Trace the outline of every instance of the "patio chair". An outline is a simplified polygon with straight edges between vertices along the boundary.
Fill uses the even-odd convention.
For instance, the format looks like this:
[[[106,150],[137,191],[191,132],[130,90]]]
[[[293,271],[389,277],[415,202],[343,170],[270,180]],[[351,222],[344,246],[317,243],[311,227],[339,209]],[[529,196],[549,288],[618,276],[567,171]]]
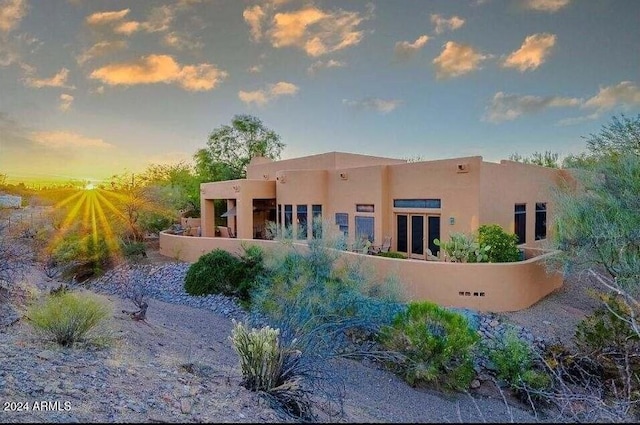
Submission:
[[[371,246],[368,251],[368,253],[373,255],[381,253],[386,253],[390,251],[391,245],[391,236],[385,236],[385,237],[381,246]]]
[[[440,261],[440,259],[436,256],[434,255],[430,249],[427,249],[427,260],[430,261]]]

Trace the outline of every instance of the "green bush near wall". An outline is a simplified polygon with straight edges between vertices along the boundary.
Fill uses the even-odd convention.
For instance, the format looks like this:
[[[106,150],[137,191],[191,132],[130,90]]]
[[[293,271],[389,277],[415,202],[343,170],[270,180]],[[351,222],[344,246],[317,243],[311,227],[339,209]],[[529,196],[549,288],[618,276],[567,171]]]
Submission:
[[[488,247],[486,253],[486,259],[482,262],[491,262],[496,263],[520,261],[520,252],[517,246],[518,238],[515,234],[505,232],[503,228],[495,223],[490,225],[481,225],[478,230],[478,241],[481,248]]]
[[[448,310],[430,302],[409,303],[406,310],[396,315],[391,325],[383,328],[380,333],[380,339],[385,348],[398,352],[404,356],[404,360],[398,364],[393,365],[409,384],[414,385],[429,383],[446,389],[463,390],[467,388],[474,376],[473,361],[473,352],[480,337],[470,327],[465,317],[460,314]]]

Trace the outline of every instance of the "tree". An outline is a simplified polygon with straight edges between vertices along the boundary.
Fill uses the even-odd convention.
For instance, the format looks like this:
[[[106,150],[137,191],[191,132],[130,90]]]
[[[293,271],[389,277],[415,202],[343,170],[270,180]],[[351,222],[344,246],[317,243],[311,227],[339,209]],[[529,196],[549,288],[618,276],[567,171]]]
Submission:
[[[200,208],[200,184],[202,181],[194,171],[193,167],[183,162],[175,164],[153,164],[147,167],[147,168],[141,177],[147,186],[155,190],[158,200],[170,207],[176,210],[193,211],[199,212]]]
[[[280,140],[280,136],[273,131],[265,127],[260,119],[249,115],[235,115],[232,120],[231,125],[224,125],[214,130],[210,135],[205,149],[200,149],[194,156],[196,163],[196,170],[199,175],[208,177],[210,181],[216,181],[242,178],[246,177],[246,167],[254,156],[261,156],[273,159],[279,159],[281,152],[285,145]]]
[[[629,118],[622,114],[618,117],[614,116],[608,125],[604,125],[601,131],[596,134],[590,134],[586,139],[588,148],[594,156],[598,157],[615,156],[630,153],[640,157],[640,113],[634,118]]]
[[[517,153],[511,154],[509,157],[510,160],[527,164],[537,165],[552,168],[559,168],[559,161],[558,163],[559,154],[550,151],[546,151],[542,153],[536,151],[532,155],[528,157],[524,157]]]

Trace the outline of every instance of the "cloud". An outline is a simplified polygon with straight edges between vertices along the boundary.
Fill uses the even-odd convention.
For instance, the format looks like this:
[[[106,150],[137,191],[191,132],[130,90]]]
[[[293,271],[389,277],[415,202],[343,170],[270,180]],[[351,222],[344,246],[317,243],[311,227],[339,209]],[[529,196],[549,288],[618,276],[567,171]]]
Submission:
[[[569,4],[571,0],[524,0],[523,7],[526,9],[545,12],[553,13],[565,7]]]
[[[595,109],[600,112],[612,109],[617,106],[620,105],[627,107],[640,106],[640,88],[631,81],[624,81],[614,86],[600,87],[598,94],[592,97],[585,102],[583,106],[586,108],[590,108]]]
[[[71,106],[74,100],[74,96],[67,94],[61,94],[59,98],[60,100],[59,109],[64,112],[66,112]]]
[[[472,46],[449,41],[444,46],[443,50],[440,55],[432,61],[436,69],[436,77],[439,79],[444,79],[461,76],[480,68],[480,63],[490,57],[479,53],[474,50]]]
[[[583,103],[581,99],[556,96],[541,97],[528,95],[525,96],[513,94],[506,94],[502,92],[498,92],[494,96],[485,113],[484,120],[495,123],[514,120],[519,117],[524,115],[528,115],[540,112],[548,108],[567,107],[574,107],[579,106]]]
[[[426,35],[421,35],[412,43],[406,41],[396,42],[394,50],[394,53],[397,60],[406,61],[412,59],[418,51],[424,47],[427,43],[430,38]]]
[[[152,9],[146,22],[143,22],[141,25],[149,32],[155,32],[164,31],[168,30],[172,22],[175,18],[176,8],[169,5],[163,5]]]
[[[178,50],[194,50],[201,49],[205,45],[200,41],[195,39],[191,36],[187,34],[175,31],[173,31],[166,34],[163,38],[163,44],[167,46],[172,47]]]
[[[128,42],[121,40],[117,40],[115,41],[102,41],[95,44],[87,50],[76,56],[76,60],[79,65],[82,65],[87,62],[96,58],[122,50],[126,49],[128,46]]]
[[[247,71],[251,73],[260,73],[262,70],[263,66],[260,64],[256,65],[254,65],[250,67],[249,67]]]
[[[522,72],[529,70],[534,70],[544,63],[555,44],[556,40],[556,35],[545,33],[540,33],[527,36],[519,49],[511,53],[502,63],[503,67],[515,68]]]
[[[33,68],[22,61],[22,57],[28,52],[32,53],[39,49],[43,43],[36,38],[24,33],[19,34],[12,34],[0,35],[0,67],[6,67],[17,63],[25,72]]]
[[[114,145],[110,144],[99,138],[89,138],[78,133],[67,131],[42,131],[38,132],[32,132],[31,135],[32,140],[40,144],[54,149],[71,148],[84,148],[109,149],[114,147]]]
[[[112,24],[117,23],[123,19],[130,11],[130,9],[125,9],[118,11],[113,11],[97,12],[90,15],[86,18],[86,23],[91,26],[95,26],[108,25]]]
[[[298,10],[276,13],[277,6],[286,2],[280,1],[268,1],[268,2],[246,8],[243,13],[244,20],[249,26],[252,40],[258,42],[267,38],[274,48],[293,47],[303,50],[308,56],[316,57],[351,47],[361,43],[365,33],[360,28],[361,24],[373,16],[373,6],[369,5],[364,13],[348,11],[341,9],[326,11],[312,5],[308,5]]]
[[[69,72],[68,68],[63,68],[51,78],[40,79],[30,76],[28,76],[23,79],[24,84],[29,87],[35,88],[52,87],[75,88],[72,86],[67,86],[66,83]],[[36,72],[32,68],[28,73]]]
[[[175,83],[190,91],[205,91],[213,89],[228,76],[227,72],[221,70],[210,64],[205,64],[183,66],[175,61],[172,56],[152,54],[134,61],[107,65],[95,70],[90,74],[90,78],[99,80],[108,85],[129,85],[163,83],[167,84]]]
[[[319,60],[310,65],[307,69],[307,71],[310,75],[314,75],[317,71],[321,69],[336,68],[345,67],[346,63],[344,61],[340,61],[332,59],[325,61]]]
[[[344,99],[342,100],[343,104],[356,109],[372,110],[384,114],[390,113],[391,112],[401,105],[402,101],[401,100],[393,99],[368,98],[360,100],[352,100]]]
[[[130,35],[137,31],[141,28],[141,24],[139,22],[135,21],[127,21],[116,25],[113,29],[115,33],[126,35]]]
[[[0,3],[0,32],[7,33],[18,27],[22,19],[27,14],[27,5],[26,0],[2,0]]]
[[[249,26],[251,35],[253,41],[257,42],[261,41],[263,35],[262,30],[262,25],[265,18],[266,14],[260,5],[256,5],[247,8],[243,12],[243,17],[245,21]]]
[[[286,82],[279,82],[277,83],[268,85],[265,89],[261,89],[253,91],[239,91],[238,96],[241,101],[247,104],[253,103],[259,106],[264,106],[269,102],[285,95],[292,96],[296,95],[300,88],[294,84]]]
[[[430,18],[431,21],[435,26],[434,32],[437,34],[441,34],[447,29],[452,31],[464,26],[465,20],[457,16],[453,16],[447,19],[438,14],[432,14]]]

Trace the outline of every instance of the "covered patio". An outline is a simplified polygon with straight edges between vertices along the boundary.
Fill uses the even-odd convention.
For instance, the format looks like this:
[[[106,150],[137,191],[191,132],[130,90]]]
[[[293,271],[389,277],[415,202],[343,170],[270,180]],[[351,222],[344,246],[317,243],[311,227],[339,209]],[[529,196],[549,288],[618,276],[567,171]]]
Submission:
[[[249,180],[243,179],[220,182],[205,183],[201,184],[201,202],[202,236],[209,237],[236,237],[242,239],[264,239],[268,237],[266,230],[268,221],[276,222],[276,203],[275,182],[263,180]],[[227,208],[225,213],[216,212],[215,200],[225,200]]]

